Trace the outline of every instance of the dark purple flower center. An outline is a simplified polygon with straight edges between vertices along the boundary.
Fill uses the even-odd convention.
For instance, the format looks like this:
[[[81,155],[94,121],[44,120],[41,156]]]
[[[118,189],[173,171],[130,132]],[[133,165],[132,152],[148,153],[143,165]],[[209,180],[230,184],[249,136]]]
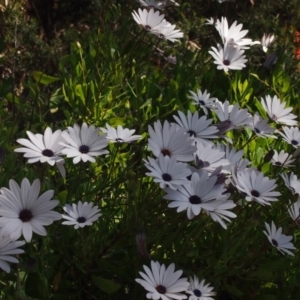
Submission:
[[[292,145],[298,145],[298,141],[294,140],[291,140]]]
[[[201,100],[199,100],[199,104],[205,106],[205,101]]]
[[[252,196],[255,197],[259,197],[260,195],[260,193],[258,191],[254,190],[252,190],[251,193]]]
[[[162,175],[163,180],[166,181],[171,181],[172,179],[171,175],[166,173]]]
[[[261,132],[258,128],[254,128],[254,129],[256,133],[260,133]]]
[[[85,145],[82,145],[79,147],[79,151],[84,154],[85,154],[89,152],[89,147]]]
[[[197,297],[201,297],[202,294],[200,290],[198,289],[196,289],[193,291],[195,296]]]
[[[201,202],[201,198],[197,195],[193,195],[189,197],[189,202],[192,204],[200,204]]]
[[[161,152],[163,155],[163,156],[167,156],[171,157],[171,152],[167,149],[162,149]]]
[[[30,221],[33,217],[33,215],[31,211],[32,210],[24,209],[20,211],[19,215],[19,219],[23,222],[27,222]]]
[[[82,223],[86,222],[86,218],[84,217],[78,217],[77,220],[78,223]]]
[[[52,157],[54,155],[53,151],[49,149],[46,149],[42,151],[42,154],[47,157]]]
[[[295,189],[294,188],[290,186],[289,188],[292,193],[295,194]]]
[[[157,34],[158,37],[162,39],[166,38],[165,37],[165,35],[161,33]]]
[[[272,243],[276,248],[278,246],[278,242],[276,240],[272,239]]]
[[[149,25],[145,25],[144,28],[149,31],[152,29]]]
[[[282,164],[282,163],[278,161],[274,163],[276,164],[274,165],[281,166]]]
[[[118,143],[121,143],[125,141],[121,138],[117,138],[114,140]]]
[[[223,63],[225,66],[229,66],[230,64],[230,60],[225,59],[223,62]]]
[[[156,288],[157,292],[161,294],[165,294],[167,290],[165,289],[167,288],[162,285],[158,285]]]
[[[196,161],[196,166],[201,169],[202,168],[206,168],[210,166],[210,163],[206,161],[204,161],[200,159],[199,159],[197,160]]]
[[[195,131],[191,130],[187,131],[187,133],[192,137],[193,135],[193,138],[196,134]]]

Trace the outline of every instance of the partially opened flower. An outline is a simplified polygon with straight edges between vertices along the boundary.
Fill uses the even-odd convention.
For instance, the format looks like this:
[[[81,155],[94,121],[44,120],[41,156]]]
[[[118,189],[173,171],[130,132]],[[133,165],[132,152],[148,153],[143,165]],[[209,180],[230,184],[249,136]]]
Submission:
[[[9,263],[19,263],[19,261],[15,256],[16,254],[20,254],[24,253],[24,250],[19,248],[20,247],[24,245],[26,243],[23,241],[12,241],[10,237],[6,235],[6,237],[2,236],[1,229],[0,232],[0,268],[6,272],[9,273],[10,271],[10,267]]]
[[[276,136],[272,135],[275,131],[275,128],[272,128],[265,119],[261,118],[256,112],[253,117],[253,122],[251,122],[249,126],[255,133],[257,135],[262,137],[277,138]]]
[[[160,14],[159,11],[155,11],[152,7],[149,11],[146,9],[141,10],[139,7],[138,12],[134,11],[133,10],[132,15],[135,21],[145,29],[150,32],[152,33],[156,30],[160,28],[165,26],[167,22],[164,18],[165,16],[164,14]]]
[[[162,39],[168,40],[172,42],[178,42],[180,38],[184,37],[183,36],[183,32],[179,31],[181,30],[175,29],[177,25],[173,25],[167,22],[168,23],[164,23],[163,26],[160,26],[156,29],[152,31],[155,35]]]
[[[248,30],[241,30],[243,26],[244,25],[240,24],[237,25],[237,21],[233,22],[233,23],[229,28],[228,23],[228,22],[226,17],[222,17],[221,20],[217,20],[215,25],[220,35],[224,45],[227,45],[236,47],[242,49],[246,49],[250,48],[246,46],[261,43],[259,42],[253,42],[252,39],[248,38],[244,38],[248,32]]]
[[[159,10],[164,9],[166,5],[166,1],[147,0],[137,0],[141,5],[145,7],[159,9]]]
[[[300,225],[300,198],[298,198],[298,200],[293,204],[290,203],[289,207],[288,208],[288,212],[290,216],[295,222],[299,227]]]
[[[296,148],[300,147],[300,132],[298,127],[291,127],[283,126],[282,128],[283,132],[279,131],[278,132],[288,144],[290,144],[295,148]]]
[[[193,139],[198,143],[207,144],[210,138],[211,139],[216,138],[219,136],[217,134],[218,130],[216,127],[211,125],[211,124],[213,120],[209,118],[208,120],[206,116],[199,117],[198,111],[196,111],[192,114],[189,110],[187,117],[183,112],[179,111],[178,110],[179,117],[175,115],[173,116],[177,123],[180,127],[185,129],[192,139]]]
[[[187,168],[187,164],[178,162],[176,161],[176,157],[163,156],[161,153],[156,160],[152,158],[148,157],[148,160],[145,165],[151,172],[145,174],[149,176],[154,177],[154,182],[158,182],[161,188],[169,187],[172,189],[176,190],[179,185],[189,184],[189,180],[188,182],[187,178],[191,174],[191,169]]]
[[[286,186],[293,194],[297,194],[300,195],[300,182],[297,177],[292,171],[289,175],[285,173],[281,173],[280,175],[284,181]]]
[[[217,148],[213,147],[212,143],[205,145],[199,145],[197,150],[195,153],[195,164],[197,168],[208,171],[208,172],[212,172],[217,168],[221,166],[225,167],[230,165],[230,161],[224,158],[225,154],[226,153],[222,151]]]
[[[213,287],[211,287],[209,283],[205,284],[205,279],[204,279],[200,281],[198,278],[199,277],[194,276],[194,278],[190,277],[190,286],[186,292],[192,296],[189,296],[189,300],[212,300],[214,299],[210,297],[213,296],[217,295],[215,294],[217,293],[213,292]]]
[[[271,225],[265,223],[266,231],[263,231],[264,233],[267,237],[270,243],[278,250],[283,254],[286,253],[292,256],[294,256],[294,254],[289,250],[296,249],[292,243],[291,244],[291,240],[294,238],[291,236],[287,236],[283,234],[282,233],[282,227],[281,227],[277,230],[273,221],[272,221]]]
[[[163,127],[160,121],[154,122],[154,129],[149,125],[148,128],[150,138],[148,139],[149,147],[157,158],[161,152],[165,156],[170,156],[168,157],[176,156],[176,159],[180,161],[192,161],[194,158],[193,154],[198,149],[193,145],[193,139],[190,138],[189,134],[186,133],[186,130],[173,123],[170,124],[168,121],[164,121]]]
[[[13,151],[18,152],[24,153],[24,157],[28,158],[28,163],[34,163],[39,161],[42,163],[46,162],[52,166],[56,163],[63,177],[65,177],[64,160],[61,156],[64,146],[59,143],[63,141],[61,134],[61,130],[57,130],[53,133],[51,128],[48,126],[45,130],[44,135],[40,134],[34,134],[29,131],[26,132],[30,140],[21,138],[16,141],[25,147],[18,148]]]
[[[266,95],[265,99],[261,98],[261,103],[263,107],[268,114],[271,120],[272,120],[277,123],[285,124],[289,126],[292,126],[297,125],[298,122],[295,119],[298,117],[296,115],[289,113],[291,112],[293,108],[289,107],[290,108],[285,108],[286,106],[286,102],[281,102],[279,98],[275,95],[272,99],[270,95]]]
[[[249,125],[253,122],[253,117],[248,113],[247,109],[241,109],[240,110],[238,102],[234,105],[229,105],[229,103],[227,99],[224,103],[216,102],[217,108],[217,116],[221,123],[215,125],[219,128],[219,134],[223,134],[225,132],[233,129],[237,129],[244,126]],[[227,126],[220,126],[221,124],[225,124]]]
[[[223,49],[218,43],[217,47],[219,48],[211,47],[212,49],[213,50],[208,52],[213,56],[214,60],[215,58],[214,64],[217,64],[217,68],[218,70],[222,70],[223,69],[226,73],[230,70],[239,70],[243,69],[246,65],[245,64],[247,61],[245,54],[244,56],[244,51],[237,47],[231,46],[230,44],[226,44]]]
[[[74,226],[75,229],[82,228],[86,226],[91,226],[93,222],[95,222],[101,215],[100,210],[97,206],[93,206],[93,203],[89,203],[85,202],[83,204],[80,200],[77,204],[73,203],[72,206],[68,204],[66,204],[63,208],[67,215],[63,214],[61,215],[63,219],[64,219],[68,220],[61,223],[64,225],[70,225]]]
[[[187,278],[180,278],[183,272],[182,270],[175,271],[175,267],[174,263],[170,264],[167,268],[163,263],[161,266],[159,262],[151,261],[151,269],[145,265],[143,265],[145,272],[139,272],[139,273],[143,279],[135,279],[138,283],[142,285],[148,292],[146,295],[147,299],[159,300],[157,299],[168,300],[176,299],[180,300],[188,297],[181,293],[186,291],[190,284],[187,280]]]
[[[281,152],[279,153],[275,150],[274,149],[274,154],[271,160],[271,162],[272,164],[277,166],[289,168],[287,167],[291,167],[295,166],[291,163],[293,163],[295,159],[292,158],[292,155],[290,155],[283,150],[279,151]]]
[[[231,147],[227,144],[221,144],[217,143],[216,147],[221,151],[226,153],[225,154],[224,158],[228,160],[230,164],[225,166],[223,166],[223,170],[230,171],[231,171],[231,167],[237,163],[241,160],[244,154],[244,151],[242,150],[237,151],[236,148],[232,147]]]
[[[31,186],[27,178],[24,178],[20,187],[12,178],[9,182],[9,189],[5,188],[1,188],[0,201],[0,227],[3,227],[1,232],[3,236],[9,236],[13,240],[17,240],[22,234],[27,242],[31,241],[33,231],[39,235],[46,236],[47,233],[44,227],[51,224],[55,221],[61,219],[61,214],[51,210],[60,203],[58,200],[51,200],[55,191],[49,190],[39,196],[40,189],[40,180],[36,179]]]
[[[192,103],[201,107],[206,115],[208,114],[208,109],[215,109],[215,106],[216,98],[210,98],[210,94],[209,92],[208,94],[206,89],[202,94],[202,91],[199,89],[197,89],[196,93],[192,91],[189,91],[191,95],[188,97],[195,101]]]
[[[215,207],[213,211],[206,211],[206,212],[214,221],[219,223],[224,229],[227,229],[227,225],[226,225],[225,221],[230,222],[231,222],[230,218],[236,218],[236,214],[228,210],[233,208],[237,205],[231,200],[228,200],[229,195],[222,195],[224,196],[218,198],[214,203]]]
[[[76,164],[81,160],[84,162],[88,161],[95,162],[95,156],[103,155],[108,153],[108,151],[103,149],[108,145],[108,141],[106,138],[106,134],[99,135],[100,128],[96,128],[93,125],[89,126],[84,122],[81,127],[75,123],[73,127],[68,127],[67,131],[62,132],[62,136],[66,142],[59,143],[65,147],[62,151],[63,154],[67,155],[67,157],[73,157],[73,163]]]
[[[106,124],[106,128],[100,128],[102,132],[107,134],[106,139],[114,143],[129,143],[133,141],[135,141],[141,138],[141,135],[134,135],[132,134],[136,131],[134,129],[130,130],[128,128],[124,128],[118,124],[117,129],[116,129],[112,127],[108,124]]]
[[[263,205],[270,205],[270,202],[277,201],[279,200],[276,198],[282,194],[274,190],[277,187],[275,179],[269,179],[269,177],[265,177],[261,172],[251,169],[246,169],[241,171],[238,171],[236,175],[234,173],[233,176],[234,184],[238,190],[246,194],[246,200],[251,201],[255,200],[257,202]]]
[[[163,189],[167,194],[162,198],[173,201],[169,203],[168,207],[173,208],[177,207],[177,212],[181,212],[187,209],[187,215],[189,219],[191,219],[200,214],[201,210],[212,211],[215,209],[214,201],[220,197],[225,190],[221,185],[215,185],[217,180],[217,176],[208,177],[208,172],[204,171],[199,172],[193,172],[190,185],[180,186],[177,190],[173,190],[169,188]]]
[[[261,40],[261,44],[264,52],[267,52],[268,50],[268,48],[274,40],[275,38],[276,37],[272,34],[268,34],[264,33],[262,38]]]

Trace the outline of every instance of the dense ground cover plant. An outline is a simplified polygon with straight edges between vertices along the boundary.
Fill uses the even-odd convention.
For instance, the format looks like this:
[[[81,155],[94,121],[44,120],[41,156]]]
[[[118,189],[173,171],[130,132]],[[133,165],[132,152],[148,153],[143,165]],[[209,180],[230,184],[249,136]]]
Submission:
[[[28,1],[27,6],[16,1],[0,6],[6,18],[2,22],[7,31],[3,38],[0,58],[4,69],[0,86],[1,149],[0,240],[0,297],[4,299],[210,299],[296,299],[298,291],[300,179],[299,174],[299,76],[295,54],[294,33],[297,29],[287,14],[291,11],[297,12],[294,0],[285,5],[268,1],[261,3],[238,1],[203,1],[202,7],[186,1],[92,1],[86,10],[78,3],[71,5],[47,1],[48,14],[37,1]],[[31,12],[28,23],[21,28],[22,9]],[[26,33],[34,42],[34,48],[45,52],[31,50],[26,42]],[[42,37],[36,37],[40,25],[43,31]],[[11,44],[15,39],[21,46]],[[270,15],[267,21],[261,15]]]

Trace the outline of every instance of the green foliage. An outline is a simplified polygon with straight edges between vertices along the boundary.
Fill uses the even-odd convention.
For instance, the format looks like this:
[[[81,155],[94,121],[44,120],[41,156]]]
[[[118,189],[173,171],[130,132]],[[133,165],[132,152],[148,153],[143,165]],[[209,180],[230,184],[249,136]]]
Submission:
[[[174,264],[188,276],[196,275],[211,282],[217,292],[217,299],[297,299],[299,274],[299,249],[294,258],[284,256],[272,247],[262,232],[265,221],[277,220],[286,233],[294,232],[294,245],[299,248],[299,231],[289,219],[286,208],[293,196],[279,176],[283,169],[264,162],[264,158],[270,149],[284,150],[291,153],[292,149],[281,139],[265,139],[258,137],[249,129],[228,134],[237,149],[243,149],[246,157],[268,177],[277,180],[278,188],[282,195],[279,201],[269,206],[261,206],[252,202],[238,206],[233,210],[237,215],[226,231],[204,214],[192,220],[187,219],[185,212],[178,213],[168,205],[159,186],[147,177],[143,159],[151,155],[147,145],[148,127],[158,120],[174,121],[172,116],[179,110],[185,112],[192,107],[188,95],[190,90],[205,89],[222,101],[226,100],[268,118],[259,100],[266,95],[276,95],[294,109],[293,113],[299,115],[299,68],[291,50],[293,38],[289,28],[295,29],[293,13],[299,14],[297,1],[254,1],[254,6],[248,1],[227,2],[219,5],[218,1],[183,1],[179,8],[171,7],[165,12],[168,19],[177,24],[185,33],[185,39],[178,45],[159,40],[143,31],[132,20],[131,12],[138,7],[135,1],[77,1],[73,8],[70,1],[44,1],[49,9],[48,16],[40,1],[27,1],[10,4],[3,12],[2,29],[6,32],[4,41],[0,40],[0,61],[4,68],[0,83],[0,103],[1,137],[0,148],[6,155],[0,166],[0,187],[7,187],[10,178],[20,182],[25,176],[32,182],[36,177],[42,181],[42,192],[52,188],[60,203],[56,211],[63,213],[62,205],[85,201],[92,202],[101,208],[102,217],[91,226],[76,230],[69,226],[62,226],[60,220],[47,228],[47,237],[34,236],[33,242],[24,246],[25,253],[19,256],[20,264],[13,266],[10,274],[0,272],[0,299],[145,299],[145,292],[135,281],[144,264],[150,265],[147,255],[138,251],[136,237],[138,232],[144,232],[147,238],[143,250],[154,260]],[[133,129],[144,138],[138,142],[126,145],[109,145],[109,154],[98,158],[96,164],[82,163],[74,165],[71,160],[66,160],[67,178],[63,179],[56,168],[45,164],[28,164],[26,159],[14,152],[17,138],[26,138],[26,132],[43,133],[47,125],[54,130],[84,123],[104,127],[106,123],[114,127],[121,125]],[[204,25],[206,18],[224,16],[231,21],[238,19],[257,40],[266,32],[274,32],[278,38],[271,49],[278,54],[278,62],[269,70],[261,66],[267,57],[260,49],[250,50],[248,67],[241,71],[225,73],[217,69],[207,51],[218,38],[213,26]],[[236,190],[230,198],[237,203],[244,199]],[[201,50],[189,47],[191,41],[196,42]],[[294,172],[299,176],[299,159]],[[176,59],[175,63],[167,59],[171,56]]]

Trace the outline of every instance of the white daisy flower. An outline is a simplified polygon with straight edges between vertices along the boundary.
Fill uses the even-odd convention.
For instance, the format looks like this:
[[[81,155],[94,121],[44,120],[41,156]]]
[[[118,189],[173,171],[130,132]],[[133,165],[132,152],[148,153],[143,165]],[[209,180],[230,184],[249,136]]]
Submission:
[[[285,108],[286,104],[286,102],[281,102],[279,98],[275,95],[272,99],[270,95],[266,95],[265,99],[261,98],[261,103],[263,107],[268,114],[271,120],[272,120],[277,123],[285,124],[289,126],[294,126],[298,124],[299,123],[295,120],[297,117],[296,115],[289,113],[291,112],[293,108]]]
[[[244,25],[240,24],[237,25],[237,21],[234,22],[230,27],[229,29],[228,24],[227,17],[223,17],[222,16],[221,21],[217,20],[215,26],[218,31],[220,35],[224,45],[234,46],[234,47],[242,49],[248,49],[247,45],[260,44],[260,42],[253,42],[252,39],[248,38],[246,39],[244,38],[248,32],[248,30],[241,30],[243,26]]]
[[[295,149],[296,148],[300,147],[300,132],[298,127],[291,127],[283,126],[282,129],[284,132],[277,131],[283,138],[287,143],[292,145]]]
[[[46,236],[46,231],[44,227],[51,224],[55,221],[61,219],[61,215],[57,212],[50,210],[59,204],[59,200],[51,200],[55,191],[49,190],[39,196],[40,188],[40,180],[36,179],[31,186],[27,178],[24,178],[20,187],[12,178],[9,182],[9,189],[5,188],[1,188],[0,201],[0,227],[2,227],[2,235],[6,236],[10,235],[11,240],[17,240],[22,234],[26,241],[30,242],[32,238],[32,231],[39,235]]]
[[[106,138],[106,134],[99,135],[100,128],[96,128],[93,125],[89,126],[85,123],[83,123],[81,128],[76,124],[72,127],[68,127],[68,130],[62,132],[62,136],[66,142],[59,143],[65,147],[62,151],[63,154],[67,155],[67,157],[73,157],[73,163],[76,164],[81,160],[84,162],[88,161],[95,162],[94,156],[97,156],[109,153],[107,150],[102,150],[108,145],[108,141]]]
[[[208,172],[204,171],[198,173],[194,172],[192,176],[190,185],[180,186],[176,191],[169,188],[165,188],[164,190],[167,194],[162,198],[173,201],[169,203],[168,207],[173,208],[177,207],[177,212],[181,212],[187,209],[187,215],[189,219],[191,219],[200,214],[202,208],[207,211],[213,211],[215,208],[214,201],[222,196],[222,192],[225,191],[221,185],[215,185],[217,180],[217,176],[208,177]]]
[[[211,287],[209,283],[205,284],[205,279],[199,281],[198,276],[197,278],[194,274],[194,280],[191,276],[190,279],[190,286],[186,292],[187,293],[191,295],[188,300],[212,300],[214,299],[210,297],[212,296],[215,296],[216,294],[217,293],[213,292],[213,287]]]
[[[292,158],[292,155],[290,155],[282,150],[281,150],[279,154],[276,150],[274,150],[274,154],[271,160],[271,163],[274,165],[287,168],[290,167],[294,167],[294,165],[292,163],[296,160]]]
[[[0,268],[9,274],[10,270],[10,266],[7,262],[14,263],[19,263],[19,261],[15,256],[16,254],[20,254],[24,253],[24,249],[18,249],[26,243],[23,241],[12,241],[9,236],[4,237],[1,233],[1,229],[0,232]]]
[[[61,136],[61,130],[58,130],[53,133],[50,127],[47,127],[44,133],[44,135],[40,134],[34,134],[29,131],[26,132],[30,140],[21,138],[16,141],[27,148],[18,148],[13,151],[18,152],[25,153],[24,157],[28,158],[28,163],[34,163],[38,161],[42,163],[46,162],[52,166],[57,162],[60,162],[64,160],[60,155],[62,150],[63,146],[58,143],[64,140]]]
[[[268,48],[274,40],[275,38],[276,37],[272,34],[268,34],[264,33],[262,38],[261,40],[261,44],[264,52],[267,52],[268,50]]]
[[[296,194],[300,195],[300,182],[297,177],[298,176],[293,174],[295,173],[291,172],[290,175],[289,175],[285,173],[281,173],[280,175],[284,181],[286,186],[292,193],[292,194]]]
[[[93,222],[97,221],[98,219],[101,215],[100,210],[98,206],[94,206],[92,205],[94,204],[85,202],[83,204],[80,200],[77,204],[72,203],[72,206],[68,204],[67,204],[63,207],[64,211],[69,215],[61,214],[62,218],[68,220],[61,223],[64,225],[70,225],[74,226],[75,229],[82,228],[86,226],[91,226]]]
[[[300,198],[298,197],[297,203],[296,201],[294,204],[290,204],[288,208],[288,212],[290,216],[295,222],[299,227],[300,225]]]
[[[196,93],[192,91],[189,91],[191,95],[188,97],[190,98],[194,100],[195,101],[191,104],[199,105],[203,110],[206,115],[208,114],[208,110],[206,109],[215,109],[215,106],[216,98],[210,98],[210,94],[209,92],[208,94],[206,89],[202,94],[202,91],[199,89],[197,89]]]
[[[241,192],[246,194],[246,200],[251,201],[255,200],[257,202],[263,205],[270,205],[269,201],[270,202],[279,200],[276,198],[282,194],[274,190],[277,186],[275,179],[269,179],[269,177],[265,177],[261,172],[251,169],[246,169],[238,172],[237,171],[236,178],[234,178],[236,188]],[[232,175],[235,177],[235,174]]]
[[[219,44],[217,45],[218,49],[214,47],[211,47],[213,51],[209,51],[209,52],[213,57],[215,59],[214,64],[218,64],[217,68],[218,70],[222,70],[223,69],[226,73],[230,70],[239,70],[243,69],[246,65],[244,64],[249,60],[247,60],[245,55],[243,55],[244,51],[237,47],[234,47],[230,45],[226,44],[223,49]]]
[[[153,8],[161,10],[165,8],[166,4],[166,1],[147,0],[137,0],[141,5],[142,6],[150,8]]]
[[[218,102],[216,103],[217,107],[217,116],[221,123],[216,125],[219,129],[219,134],[222,134],[227,131],[234,129],[238,129],[241,127],[250,125],[252,123],[253,117],[248,113],[247,109],[240,109],[238,103],[234,105],[229,105],[229,103],[227,99],[224,103]]]
[[[267,231],[263,231],[266,236],[267,236],[270,243],[279,250],[282,254],[286,253],[292,256],[294,256],[294,254],[288,249],[296,249],[292,243],[290,241],[294,238],[291,236],[287,236],[283,234],[282,233],[282,227],[281,227],[277,230],[273,221],[272,220],[271,226],[265,222],[265,226]]]
[[[197,150],[195,153],[195,164],[197,168],[208,171],[208,172],[212,172],[217,168],[221,166],[225,167],[230,165],[230,161],[224,158],[225,154],[225,152],[221,151],[217,148],[215,148],[212,144],[208,144],[206,145],[199,145]]]
[[[164,155],[160,154],[157,160],[152,158],[148,157],[148,161],[144,161],[146,162],[145,166],[152,172],[145,174],[154,178],[154,182],[158,182],[161,188],[165,188],[167,186],[172,189],[177,190],[178,185],[182,185],[189,184],[187,177],[191,175],[191,169],[187,168],[187,164],[183,163],[176,162],[176,157],[162,156]]]
[[[145,29],[153,34],[155,30],[165,26],[168,22],[164,19],[165,15],[164,14],[160,14],[159,11],[155,11],[152,7],[149,11],[146,9],[141,10],[139,7],[138,12],[134,11],[133,10],[132,15],[135,21]]]
[[[219,223],[224,229],[227,229],[227,225],[224,221],[230,222],[232,221],[228,218],[236,218],[236,214],[228,210],[233,208],[237,206],[236,205],[232,200],[227,200],[229,196],[230,195],[223,195],[225,196],[218,198],[215,202],[214,200],[215,209],[212,211],[206,211],[206,212],[214,221]]]
[[[187,296],[181,293],[186,291],[190,284],[189,283],[186,278],[180,278],[183,272],[182,270],[175,271],[175,267],[174,263],[170,264],[167,268],[163,263],[161,266],[159,262],[151,261],[151,269],[144,265],[143,267],[146,272],[139,272],[139,273],[143,279],[135,279],[138,283],[142,285],[148,292],[146,295],[147,299],[159,300],[157,299],[168,300],[177,299],[179,300],[188,298]]]
[[[217,133],[218,131],[217,127],[209,125],[212,123],[213,119],[207,119],[206,116],[199,117],[198,111],[195,111],[193,115],[189,110],[187,117],[183,112],[179,111],[178,110],[179,117],[173,115],[173,117],[181,128],[184,128],[189,135],[193,139],[198,143],[206,144],[209,142],[208,139],[212,139],[218,137]]]
[[[224,158],[228,160],[230,164],[225,166],[223,166],[223,170],[230,171],[232,166],[239,162],[242,158],[244,154],[244,151],[242,150],[237,151],[237,149],[233,147],[230,147],[227,143],[226,145],[224,144],[217,143],[216,148],[225,153],[225,154]]]
[[[141,138],[143,136],[139,135],[134,135],[132,134],[136,131],[134,129],[132,130],[127,129],[129,128],[124,128],[118,124],[117,129],[116,129],[112,127],[108,124],[106,124],[106,128],[100,127],[100,128],[102,132],[107,134],[106,139],[114,143],[129,143],[133,141],[135,141]]]
[[[150,137],[148,140],[149,146],[151,150],[157,158],[161,152],[165,156],[170,156],[168,157],[176,156],[177,160],[182,161],[192,161],[194,158],[193,154],[198,149],[193,145],[193,139],[191,139],[184,129],[173,123],[171,124],[167,121],[164,122],[163,127],[160,121],[154,122],[154,129],[150,126],[148,126],[148,129]]]
[[[64,159],[61,157],[63,146],[59,143],[63,141],[61,134],[61,130],[57,130],[52,133],[52,129],[48,126],[45,130],[44,135],[40,134],[34,134],[29,131],[26,132],[30,140],[21,138],[16,141],[25,147],[18,148],[13,151],[17,152],[24,153],[24,157],[28,158],[28,163],[34,163],[39,161],[42,163],[46,162],[52,166],[56,163],[62,176],[65,177]]]
[[[272,128],[265,119],[261,118],[256,112],[253,117],[252,121],[249,125],[249,126],[255,133],[257,135],[262,137],[277,138],[277,137],[271,134],[275,132],[275,128]]]
[[[164,24],[156,29],[152,30],[152,34],[153,33],[158,37],[162,39],[168,40],[172,42],[179,42],[179,39],[183,37],[183,32],[179,31],[181,30],[175,29],[177,25],[173,25],[167,22],[167,23]]]

